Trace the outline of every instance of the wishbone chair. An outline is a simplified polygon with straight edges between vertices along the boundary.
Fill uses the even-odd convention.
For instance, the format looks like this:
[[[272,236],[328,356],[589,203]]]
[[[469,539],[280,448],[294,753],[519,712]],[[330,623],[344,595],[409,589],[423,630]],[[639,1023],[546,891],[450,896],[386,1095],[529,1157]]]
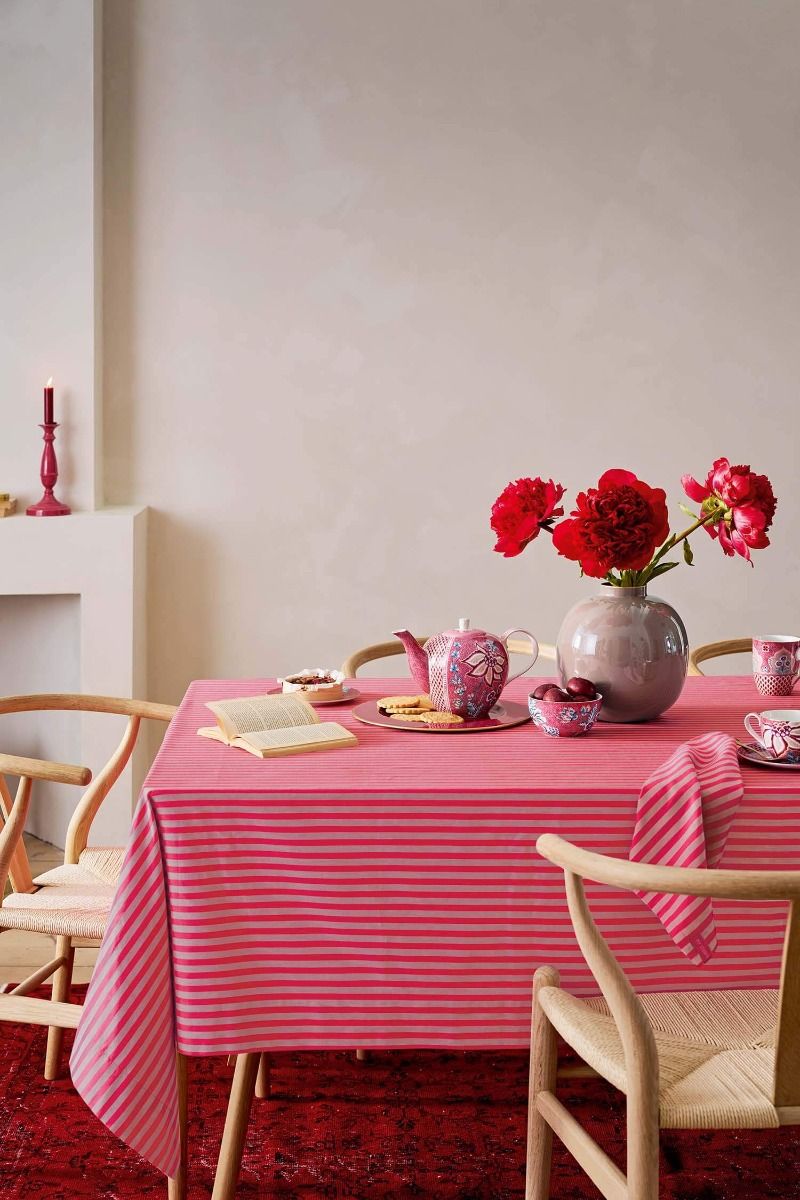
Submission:
[[[129,718],[121,742],[96,777],[85,767],[0,754],[0,898],[9,879],[12,891],[0,904],[0,934],[12,928],[47,935],[55,940],[55,956],[7,993],[0,989],[0,1019],[49,1025],[44,1078],[57,1079],[60,1071],[64,1028],[76,1027],[81,1007],[69,1004],[75,948],[100,945],[124,856],[124,848],[87,845],[93,819],[131,757],[143,718],[169,723],[176,710],[174,706],[116,697],[70,694],[43,694],[0,698],[0,715],[23,712],[61,710],[115,714]],[[58,782],[85,788],[69,822],[63,864],[33,878],[22,838],[35,780]],[[29,993],[52,976],[52,999],[30,999]],[[15,776],[20,781],[13,801],[4,776]]]
[[[660,1128],[751,1129],[800,1124],[800,871],[744,870],[678,868],[631,862],[590,852],[549,833],[536,841],[539,854],[564,870],[568,904],[578,944],[600,988],[602,999],[578,999],[560,987],[557,970],[541,966],[534,977],[528,1123],[526,1200],[548,1200],[553,1131],[608,1200],[658,1200]],[[626,890],[747,900],[790,900],[779,990],[706,991],[637,995],[592,918],[583,887],[584,878]],[[558,1033],[588,1065],[627,1096],[627,1174],[623,1174],[556,1096]]]

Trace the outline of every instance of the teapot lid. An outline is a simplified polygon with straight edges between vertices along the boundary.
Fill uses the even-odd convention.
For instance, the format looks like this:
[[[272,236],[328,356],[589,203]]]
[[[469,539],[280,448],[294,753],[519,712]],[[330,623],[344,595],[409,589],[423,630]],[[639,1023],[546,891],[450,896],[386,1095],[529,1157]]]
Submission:
[[[447,636],[456,637],[468,633],[473,637],[479,638],[488,636],[485,630],[481,629],[476,629],[472,627],[470,618],[466,617],[461,617],[458,621],[458,628],[446,631]]]

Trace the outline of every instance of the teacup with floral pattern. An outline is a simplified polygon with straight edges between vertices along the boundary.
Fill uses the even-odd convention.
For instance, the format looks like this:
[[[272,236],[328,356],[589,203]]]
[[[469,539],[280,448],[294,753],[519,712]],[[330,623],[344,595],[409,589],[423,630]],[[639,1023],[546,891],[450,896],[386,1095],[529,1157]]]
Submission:
[[[787,762],[800,762],[800,710],[770,710],[759,713],[749,713],[744,719],[745,728],[764,750],[777,760]]]

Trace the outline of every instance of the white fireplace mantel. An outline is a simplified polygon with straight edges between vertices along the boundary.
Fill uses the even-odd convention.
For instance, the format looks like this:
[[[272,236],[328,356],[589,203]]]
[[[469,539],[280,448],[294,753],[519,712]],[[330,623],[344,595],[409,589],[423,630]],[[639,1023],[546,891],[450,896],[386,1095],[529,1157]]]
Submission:
[[[19,515],[0,520],[0,596],[79,596],[79,691],[86,693],[141,697],[145,695],[145,668],[146,508],[108,508],[56,518],[35,518]],[[136,757],[100,810],[94,824],[92,840],[97,844],[120,844],[128,837],[132,804],[141,774]],[[103,765],[122,734],[123,719],[84,713],[80,719],[80,763],[96,770]],[[52,811],[53,828],[36,831],[61,845],[69,807],[77,799],[73,794]],[[3,644],[16,635],[7,618],[0,626],[0,677],[2,673]],[[12,622],[24,621],[24,605],[16,604]],[[0,718],[0,749],[12,750],[3,743],[3,726]],[[38,677],[46,676],[39,663]]]

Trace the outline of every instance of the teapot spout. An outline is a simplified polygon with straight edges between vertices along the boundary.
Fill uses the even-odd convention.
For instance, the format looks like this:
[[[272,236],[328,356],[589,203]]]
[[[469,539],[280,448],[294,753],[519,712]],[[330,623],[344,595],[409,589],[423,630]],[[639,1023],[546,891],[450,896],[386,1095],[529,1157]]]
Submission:
[[[395,630],[393,635],[400,639],[405,648],[412,677],[420,690],[425,693],[429,693],[429,675],[428,658],[426,653],[417,640],[408,630]]]

